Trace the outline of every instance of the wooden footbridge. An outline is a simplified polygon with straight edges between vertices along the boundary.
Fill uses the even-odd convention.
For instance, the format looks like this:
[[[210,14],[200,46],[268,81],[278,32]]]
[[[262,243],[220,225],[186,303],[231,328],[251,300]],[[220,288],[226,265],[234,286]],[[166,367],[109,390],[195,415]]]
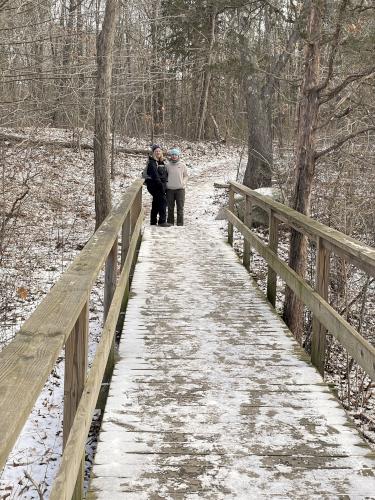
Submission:
[[[106,391],[114,365],[90,486],[86,494],[89,499],[143,499],[368,498],[375,498],[374,456],[323,379],[326,329],[335,336],[373,380],[375,376],[375,349],[326,303],[330,252],[340,255],[373,277],[375,273],[375,250],[238,184],[231,183],[227,213],[229,242],[233,242],[233,226],[244,235],[243,267],[214,225],[165,228],[146,227],[142,235],[142,181],[136,181],[128,190],[121,204],[113,211],[10,344],[0,354],[0,464],[2,468],[60,352],[65,344],[64,453],[49,499],[83,498],[84,448],[94,409]],[[301,298],[314,315],[312,364],[274,310],[277,275]],[[278,227],[283,223],[309,236],[317,245],[317,283],[315,291],[277,256]],[[105,265],[105,320],[101,339],[92,366],[87,372],[88,301],[93,282]],[[267,301],[247,272],[252,249],[266,259],[269,267]],[[257,205],[269,213],[270,237],[266,245],[250,230],[252,209]],[[244,223],[234,213],[234,191],[245,197]],[[122,336],[115,363],[114,336],[123,321]]]

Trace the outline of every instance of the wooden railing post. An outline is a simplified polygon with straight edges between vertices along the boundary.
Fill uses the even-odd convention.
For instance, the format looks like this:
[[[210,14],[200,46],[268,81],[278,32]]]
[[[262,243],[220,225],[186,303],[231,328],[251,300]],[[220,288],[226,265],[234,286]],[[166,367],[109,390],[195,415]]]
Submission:
[[[121,237],[121,270],[125,261],[128,250],[130,244],[131,236],[131,228],[130,213],[128,213],[122,226]]]
[[[108,312],[113,296],[114,292],[116,288],[117,276],[117,262],[118,242],[117,237],[106,260],[105,269],[104,297],[104,323],[107,316]]]
[[[316,272],[315,289],[320,296],[326,301],[328,302],[328,286],[329,276],[330,256],[330,252],[325,246],[322,238],[318,237],[317,241],[316,260]],[[317,368],[323,377],[324,375],[325,361],[326,329],[321,324],[316,317],[313,317],[312,328],[311,361]]]
[[[252,222],[252,203],[250,197],[247,195],[245,195],[244,214],[244,222],[247,227],[251,230]],[[243,251],[243,264],[246,269],[250,270],[250,259],[251,249],[250,242],[244,238]]]
[[[234,192],[233,188],[229,185],[229,190],[228,209],[233,213],[234,211]],[[233,246],[233,226],[234,225],[229,222],[228,223],[228,243]]]
[[[122,226],[121,235],[121,271],[122,269],[123,264],[124,265],[125,260],[128,253],[130,242],[132,235],[130,212],[129,212]],[[129,283],[128,283],[126,288],[127,292],[126,291],[125,296],[129,290]]]
[[[132,208],[131,206],[130,216],[131,236],[133,235],[135,225],[139,215],[140,210],[139,205],[139,194],[138,192],[136,199],[135,199]],[[133,261],[129,278],[129,285],[130,287],[133,278],[135,265],[135,261]]]
[[[142,210],[142,189],[140,189],[137,199],[137,205],[138,209],[137,212],[137,216],[138,218]],[[135,261],[137,260],[140,246],[141,245],[142,235],[140,231],[137,247],[137,253],[136,251]]]
[[[104,299],[104,304],[103,323],[105,323],[115,290],[116,289],[117,277],[118,240],[117,237],[106,260],[105,267]],[[113,371],[115,360],[115,339],[114,337],[111,350],[108,359],[107,365],[103,382],[105,383],[109,383]]]
[[[131,210],[131,235],[133,234],[135,226],[142,209],[142,190],[140,189],[135,200]],[[137,245],[132,264],[131,271],[129,279],[129,286],[131,283],[133,278],[135,266],[137,261],[140,245],[142,236],[140,232]]]
[[[274,212],[270,209],[269,218],[269,247],[277,256],[278,244],[278,221],[275,216]],[[267,298],[271,304],[275,307],[276,299],[277,274],[268,264],[267,292]]]
[[[63,430],[63,443],[64,449],[68,439],[70,430],[72,426],[80,399],[83,391],[86,378],[87,368],[88,342],[89,318],[88,313],[89,309],[87,301],[83,308],[81,313],[77,320],[76,324],[65,344],[65,364],[64,387],[64,407]],[[72,500],[81,500],[83,497],[83,487],[85,459],[85,450],[83,449],[81,466],[78,474]]]
[[[129,249],[131,238],[131,217],[129,212],[124,221],[121,232],[121,272]],[[130,287],[129,285],[129,281],[127,281],[125,288],[120,310],[118,321],[116,327],[116,332],[121,333],[123,327],[124,319],[125,312],[129,296],[129,291]]]

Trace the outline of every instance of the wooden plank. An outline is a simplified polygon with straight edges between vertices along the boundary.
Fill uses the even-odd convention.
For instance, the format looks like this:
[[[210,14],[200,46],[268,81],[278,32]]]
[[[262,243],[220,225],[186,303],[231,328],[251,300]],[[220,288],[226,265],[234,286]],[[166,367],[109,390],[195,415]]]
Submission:
[[[330,256],[330,252],[325,248],[323,240],[319,237],[318,241],[316,261],[316,281],[315,288],[317,293],[328,303],[328,288],[329,276]],[[318,319],[314,315],[312,326],[312,334],[311,357],[312,362],[318,369],[322,376],[324,376],[325,360],[326,334],[326,330],[323,325],[321,325]]]
[[[278,220],[274,216],[272,209],[269,215],[269,249],[277,255],[278,239]],[[275,271],[268,265],[267,290],[267,298],[274,308],[275,307],[276,299],[276,295],[277,275]]]
[[[80,468],[80,461],[90,427],[92,416],[99,393],[102,379],[105,369],[109,352],[112,344],[123,295],[125,288],[130,276],[133,256],[135,252],[143,220],[143,211],[141,211],[135,227],[129,248],[114,296],[103,329],[102,337],[97,349],[84,389],[64,451],[59,471],[53,484],[49,500],[70,500],[73,490],[76,478]]]
[[[245,237],[249,239],[251,244],[260,255],[265,258],[267,262],[274,270],[287,284],[313,313],[320,322],[346,348],[348,352],[373,380],[375,379],[375,348],[368,342],[347,322],[316,292],[296,273],[285,263],[279,259],[276,255],[235,216],[226,209],[223,209],[227,218]]]
[[[230,182],[231,188],[236,192],[241,194],[250,196],[254,205],[258,205],[262,208],[269,211],[271,208],[279,219],[300,232],[307,235],[315,240],[317,237],[321,237],[325,242],[326,247],[336,254],[345,258],[351,263],[364,271],[371,276],[375,276],[375,249],[364,244],[336,230],[329,227],[286,206],[254,191],[236,182]]]
[[[3,467],[12,448],[63,347],[79,316],[94,282],[112,246],[136,196],[143,184],[143,179],[134,182],[123,197],[122,201],[105,220],[77,257],[51,290],[28,320],[23,325],[13,341],[0,352],[0,420],[2,424],[2,431],[0,435],[0,468]]]
[[[89,315],[88,298],[71,334],[67,340],[65,347],[64,393],[63,443],[64,448],[65,447],[76,413],[81,396],[83,391],[86,378],[87,366],[88,344]],[[85,454],[83,449],[81,452],[81,462],[75,485],[74,492],[72,496],[72,500],[80,500],[83,495],[84,467],[85,467]]]

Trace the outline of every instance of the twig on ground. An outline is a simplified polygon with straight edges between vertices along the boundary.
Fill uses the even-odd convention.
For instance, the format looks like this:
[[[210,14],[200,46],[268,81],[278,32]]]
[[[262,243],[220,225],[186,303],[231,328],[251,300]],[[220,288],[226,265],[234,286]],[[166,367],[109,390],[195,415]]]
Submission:
[[[31,482],[38,494],[40,500],[44,500],[44,496],[42,491],[41,490],[40,485],[36,483],[36,482],[29,473],[25,470],[24,471],[25,478],[26,478]]]

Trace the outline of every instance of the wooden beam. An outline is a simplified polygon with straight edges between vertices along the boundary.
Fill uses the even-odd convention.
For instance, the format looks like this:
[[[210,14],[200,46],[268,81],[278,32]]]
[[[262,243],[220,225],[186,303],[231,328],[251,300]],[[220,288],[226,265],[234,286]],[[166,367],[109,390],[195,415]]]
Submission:
[[[107,258],[105,266],[104,295],[104,301],[103,322],[105,322],[116,287],[117,274],[118,242],[117,237]],[[108,361],[103,381],[103,383],[109,383],[112,376],[115,359],[115,340],[114,338],[110,353],[108,357]]]
[[[89,316],[88,297],[86,302],[72,332],[67,340],[65,347],[64,393],[63,441],[63,447],[66,445],[84,387],[87,370]],[[80,500],[83,496],[83,489],[85,458],[84,449],[81,452],[81,461],[75,484],[72,500]]]
[[[370,377],[371,379],[375,380],[375,347],[368,342],[346,321],[316,292],[294,271],[284,262],[280,259],[254,234],[234,215],[227,209],[223,209],[226,217],[250,242],[256,251],[263,257],[276,273],[277,273],[312,312],[323,326],[345,347],[348,352]]]
[[[324,245],[324,241],[319,237],[318,241],[316,261],[316,268],[315,291],[328,303],[328,287],[329,277],[330,253]],[[313,364],[317,367],[322,376],[324,376],[325,360],[326,330],[317,317],[313,316],[312,331],[311,358]]]
[[[104,321],[105,321],[112,299],[114,292],[116,288],[117,274],[118,242],[117,237],[107,257],[105,265],[104,291]]]
[[[269,216],[269,249],[277,255],[278,243],[278,221],[274,215],[273,211],[271,209]],[[276,299],[277,277],[276,273],[271,266],[268,266],[267,287],[267,298],[271,304],[275,307]]]
[[[249,196],[245,196],[244,217],[244,222],[247,227],[251,229],[252,223],[252,204],[251,200]],[[250,244],[248,240],[244,239],[243,248],[243,264],[246,269],[250,270],[250,261],[251,249]]]
[[[234,191],[230,186],[228,196],[229,197],[228,202],[228,210],[233,213],[234,211]],[[228,223],[228,243],[231,245],[233,245],[233,225],[230,223]]]
[[[134,228],[142,208],[142,193],[140,192],[137,197],[134,201],[130,214],[130,228],[131,234],[133,234]],[[136,260],[136,256],[134,255],[130,274],[129,285],[131,284],[133,278]]]
[[[131,225],[130,214],[129,212],[122,226],[121,237],[121,270],[123,266],[123,265],[125,261],[128,250],[130,244],[131,236]]]

